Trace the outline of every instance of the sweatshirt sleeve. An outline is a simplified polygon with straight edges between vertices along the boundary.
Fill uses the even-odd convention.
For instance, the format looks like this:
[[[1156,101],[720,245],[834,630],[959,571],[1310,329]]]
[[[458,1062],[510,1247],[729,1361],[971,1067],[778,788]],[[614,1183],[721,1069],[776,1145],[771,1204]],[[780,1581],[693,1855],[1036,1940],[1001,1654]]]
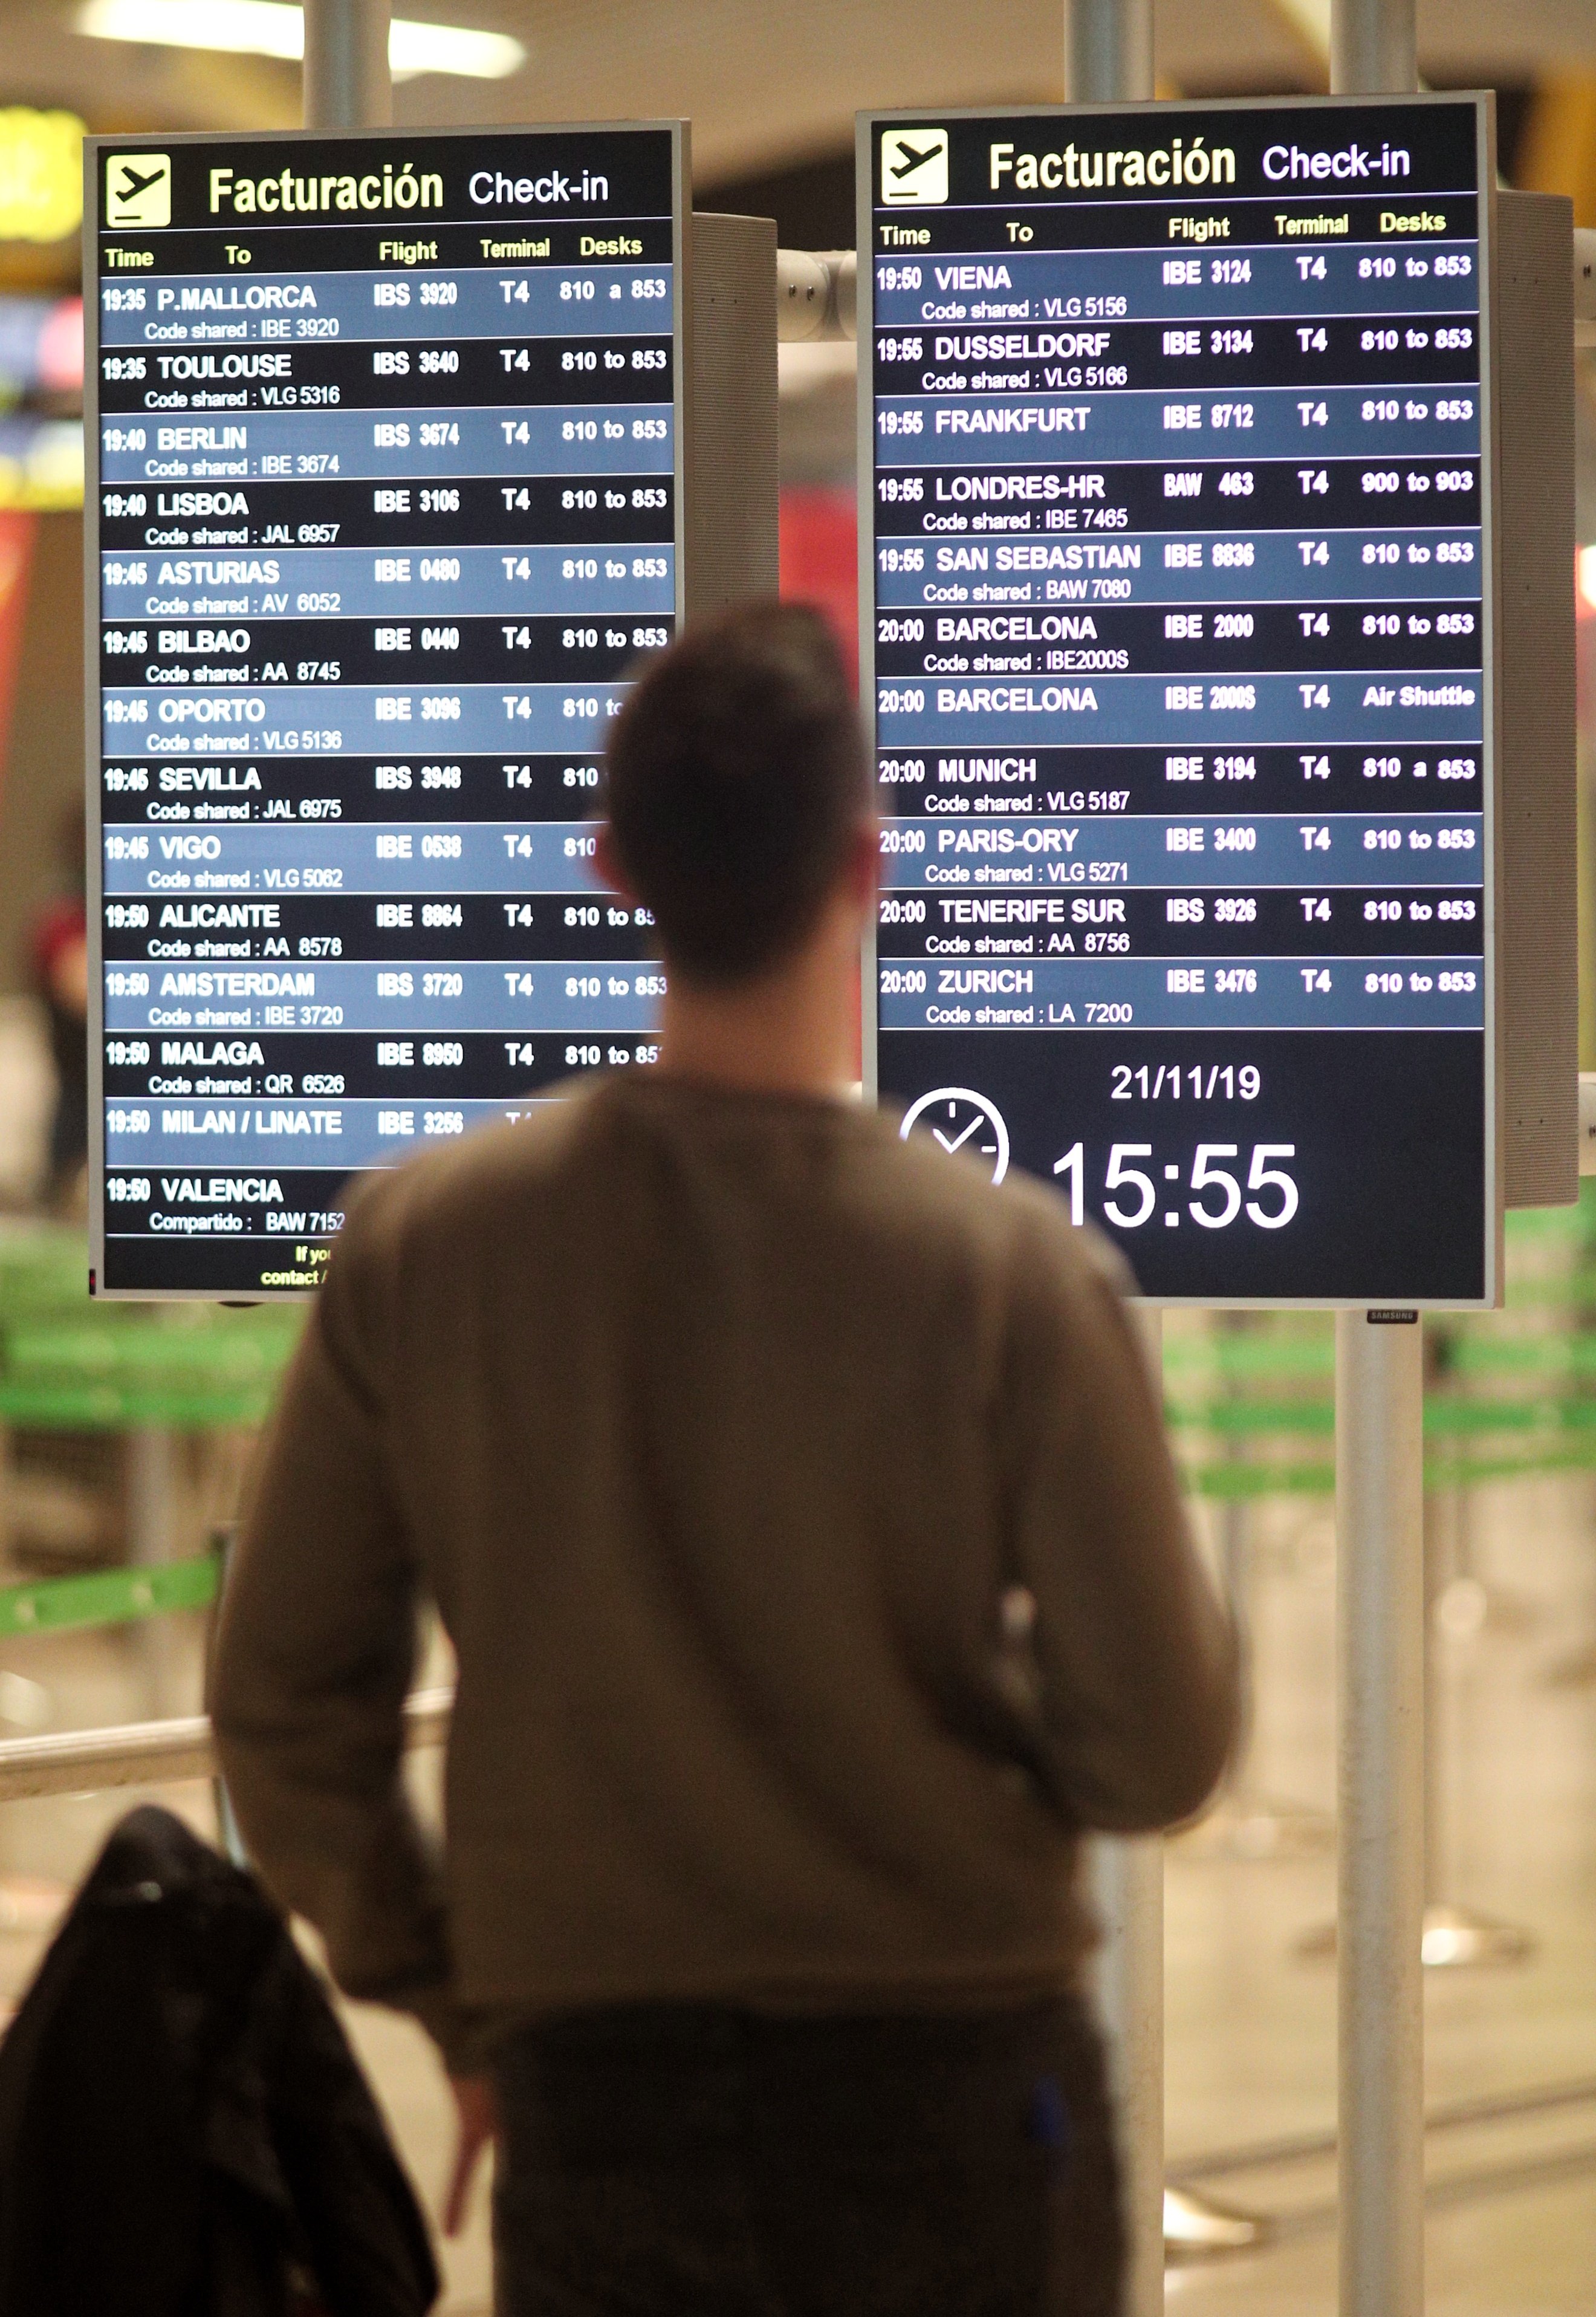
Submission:
[[[447,2048],[454,2037],[439,1864],[410,1808],[403,1783],[403,1705],[414,1673],[420,1587],[417,1565],[391,1489],[384,1451],[381,1364],[370,1347],[392,1340],[385,1302],[392,1269],[364,1231],[374,1201],[351,1216],[286,1379],[225,1588],[210,1698],[220,1766],[250,1857],[281,1905],[306,1917],[323,1934],[334,1974],[348,1993],[414,2011]]]
[[[1003,1402],[1010,1484],[1009,1517],[1013,1572],[1036,1600],[1034,1645],[1048,1772],[1060,1806],[1081,1825],[1125,1833],[1181,1822],[1199,1809],[1219,1778],[1234,1740],[1237,1709],[1236,1648],[1230,1623],[1202,1570],[1190,1538],[1147,1364],[1110,1273],[1111,1255],[1075,1239],[1063,1248],[1050,1228],[1030,1238],[1013,1277]]]

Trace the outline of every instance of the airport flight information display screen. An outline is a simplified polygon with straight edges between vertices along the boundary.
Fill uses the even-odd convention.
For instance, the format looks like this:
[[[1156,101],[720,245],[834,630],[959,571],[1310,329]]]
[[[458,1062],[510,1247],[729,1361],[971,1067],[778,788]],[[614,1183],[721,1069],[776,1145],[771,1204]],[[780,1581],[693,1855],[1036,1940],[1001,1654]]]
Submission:
[[[861,623],[884,824],[874,1051],[879,1095],[949,1148],[1033,1172],[1119,1243],[1153,1300],[1474,1303],[1494,1295],[1487,206],[1493,167],[1488,102],[1473,98],[875,118],[862,133],[862,436],[873,587]]]
[[[91,976],[95,1284],[100,1291],[256,1296],[315,1286],[354,1176],[505,1116],[571,1072],[649,1062],[661,982],[648,922],[590,880],[599,745],[638,655],[669,641],[679,613],[682,134],[671,125],[514,132],[99,141],[89,149],[89,560],[99,619],[91,718],[98,953]]]

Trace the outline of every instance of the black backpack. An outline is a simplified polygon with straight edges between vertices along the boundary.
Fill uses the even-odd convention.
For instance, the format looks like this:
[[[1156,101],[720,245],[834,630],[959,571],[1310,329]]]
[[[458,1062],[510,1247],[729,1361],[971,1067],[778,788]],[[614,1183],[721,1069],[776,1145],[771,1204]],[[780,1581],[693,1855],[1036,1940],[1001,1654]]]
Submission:
[[[5,2317],[422,2317],[439,2289],[425,2225],[369,2088],[322,1987],[261,1887],[165,1810],[145,1806],[128,1815],[111,1834],[0,2045],[0,2312]]]

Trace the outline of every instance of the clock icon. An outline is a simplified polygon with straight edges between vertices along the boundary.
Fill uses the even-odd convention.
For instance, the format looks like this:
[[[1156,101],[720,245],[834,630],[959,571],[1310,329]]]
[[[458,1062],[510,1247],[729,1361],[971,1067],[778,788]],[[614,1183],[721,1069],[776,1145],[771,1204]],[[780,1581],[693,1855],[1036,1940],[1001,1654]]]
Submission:
[[[1010,1163],[1010,1140],[1006,1123],[993,1101],[977,1092],[957,1087],[943,1087],[920,1096],[905,1114],[899,1132],[905,1141],[919,1126],[950,1154],[962,1150],[990,1163],[993,1185],[1002,1183]]]

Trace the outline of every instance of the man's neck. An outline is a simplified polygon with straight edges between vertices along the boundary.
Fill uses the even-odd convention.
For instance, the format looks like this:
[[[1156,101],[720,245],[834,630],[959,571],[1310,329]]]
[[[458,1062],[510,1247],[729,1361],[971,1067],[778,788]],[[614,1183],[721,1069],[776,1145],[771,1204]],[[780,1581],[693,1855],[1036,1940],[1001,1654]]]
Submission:
[[[671,1077],[751,1092],[835,1097],[846,1093],[857,1077],[858,956],[851,939],[829,929],[827,934],[771,975],[727,989],[692,983],[667,971],[668,989],[662,1011],[660,1068]]]

